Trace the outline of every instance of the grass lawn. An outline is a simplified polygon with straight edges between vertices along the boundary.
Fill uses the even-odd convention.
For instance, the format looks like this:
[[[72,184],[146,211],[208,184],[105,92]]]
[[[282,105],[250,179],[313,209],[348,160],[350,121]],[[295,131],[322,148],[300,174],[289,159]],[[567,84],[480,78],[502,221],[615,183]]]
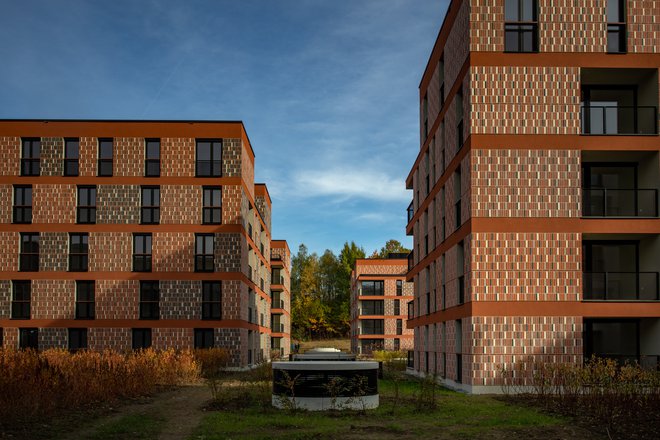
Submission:
[[[219,400],[190,439],[202,440],[223,439],[335,439],[368,439],[487,438],[502,439],[517,436],[521,438],[570,438],[572,432],[566,420],[541,413],[535,409],[522,406],[512,406],[492,396],[472,396],[454,392],[438,387],[436,391],[436,404],[434,409],[429,404],[419,407],[416,400],[421,384],[415,379],[407,379],[400,383],[400,399],[394,412],[394,382],[382,379],[379,384],[380,408],[363,413],[355,411],[333,412],[315,412],[278,410],[270,406],[270,389],[264,385],[240,383],[232,387],[225,387]],[[580,432],[578,436],[584,438],[584,433]]]

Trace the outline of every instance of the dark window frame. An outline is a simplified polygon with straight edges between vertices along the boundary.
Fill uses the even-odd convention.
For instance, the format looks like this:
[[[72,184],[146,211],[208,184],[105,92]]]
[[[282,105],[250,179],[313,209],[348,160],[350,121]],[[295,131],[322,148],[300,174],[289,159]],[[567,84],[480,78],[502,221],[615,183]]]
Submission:
[[[114,163],[113,165],[114,157],[114,138],[98,138],[98,148],[97,171],[97,177],[112,177],[114,173]],[[110,151],[111,153],[109,157],[104,153],[104,149],[103,147],[109,144],[110,146]]]
[[[134,350],[149,349],[152,345],[152,328],[132,328],[132,349]]]
[[[135,233],[133,236],[133,259],[132,270],[135,272],[152,272],[152,260],[153,238],[151,233]]]
[[[34,272],[39,271],[39,262],[40,252],[39,248],[40,242],[40,238],[39,233],[20,233],[19,271],[24,272]],[[36,249],[26,249],[25,246],[27,242],[31,246],[36,245]],[[26,238],[28,239],[26,243]]]
[[[68,348],[70,352],[75,352],[88,349],[88,328],[68,328]]]
[[[27,280],[16,280],[12,282],[11,313],[11,319],[21,319],[19,320],[31,319],[31,281]]]
[[[505,11],[506,9],[506,2],[515,2],[517,5],[517,16],[518,20],[507,20],[505,15],[504,30],[505,37],[504,40],[504,52],[513,53],[539,53],[539,25],[538,0],[505,0]],[[526,1],[532,2],[532,20],[520,20],[523,15],[524,5]],[[516,43],[516,47],[507,47],[507,33],[513,33],[517,34]],[[527,34],[531,35],[531,48],[526,51],[524,38]]]
[[[86,272],[89,268],[89,233],[69,233],[69,272]],[[83,247],[84,252],[74,252],[74,246],[78,245]]]
[[[627,53],[627,27],[626,0],[608,0],[606,5],[607,27],[607,53],[612,54],[623,54]],[[617,2],[620,13],[617,21],[609,21],[609,12],[610,2]],[[617,50],[611,50],[610,39],[611,34],[616,39],[612,39],[617,43]]]
[[[16,224],[32,224],[32,211],[33,207],[32,203],[33,197],[33,190],[32,185],[14,185],[13,190],[13,199],[12,222]],[[27,196],[27,190],[29,190],[29,198]],[[26,204],[28,198],[30,204]]]
[[[222,177],[222,170],[223,162],[222,157],[224,148],[223,139],[196,139],[195,158],[195,177]],[[199,145],[202,143],[209,143],[209,159],[200,158],[200,150]],[[219,158],[215,158],[214,149],[217,145],[215,144],[219,144]],[[200,169],[206,164],[210,165],[208,170]]]
[[[80,147],[80,142],[79,138],[64,138],[64,149],[63,172],[63,176],[70,176],[72,177],[79,176],[79,169]],[[69,156],[69,144],[75,142],[77,145],[77,157]]]
[[[202,281],[202,299],[201,303],[202,309],[202,320],[222,320],[222,281]]]
[[[19,349],[30,349],[39,350],[39,328],[19,328]]]
[[[161,140],[158,138],[145,138],[145,160],[144,177],[160,177],[161,157]],[[157,144],[157,158],[150,157],[150,146]]]
[[[381,296],[385,295],[384,280],[363,280],[360,285],[361,289],[360,296]],[[373,284],[372,288],[374,293],[371,294],[365,293],[365,285],[369,284]]]
[[[202,224],[222,224],[222,186],[204,186],[202,189]],[[214,194],[216,191],[219,193],[220,201],[219,205],[214,205]]]
[[[79,224],[96,224],[96,212],[97,190],[97,186],[77,186],[77,209],[76,222]]]
[[[21,138],[21,149],[20,176],[40,176],[40,162],[41,138]]]
[[[76,285],[75,319],[87,320],[91,320],[95,319],[95,281],[91,280],[77,280]]]
[[[141,224],[160,224],[160,186],[141,186],[141,203],[140,220]],[[146,204],[145,202],[149,203],[151,204]]]
[[[160,294],[159,281],[144,281],[140,281],[140,292],[139,315],[139,320],[156,320],[160,319]]]
[[[194,349],[203,349],[214,348],[215,344],[214,329],[212,328],[195,328],[194,331]]]
[[[194,272],[213,272],[215,263],[215,238],[214,234],[195,234]],[[207,238],[211,238],[211,250],[207,249]],[[199,250],[200,239],[201,241],[201,253]]]

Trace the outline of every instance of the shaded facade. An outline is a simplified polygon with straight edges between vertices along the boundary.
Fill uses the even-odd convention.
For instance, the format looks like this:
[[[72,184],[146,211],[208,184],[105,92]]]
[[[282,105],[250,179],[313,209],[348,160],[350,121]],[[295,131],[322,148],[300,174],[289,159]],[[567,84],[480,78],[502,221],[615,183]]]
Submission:
[[[408,211],[407,233],[414,236],[414,248],[409,258],[408,280],[415,283],[415,299],[411,304],[409,326],[415,330],[414,370],[423,373],[436,373],[446,384],[473,392],[498,392],[498,368],[530,356],[538,361],[579,363],[594,354],[656,366],[660,352],[660,308],[658,289],[660,266],[660,221],[658,217],[658,189],[660,185],[658,114],[660,51],[660,1],[650,0],[579,2],[539,0],[453,0],[450,5],[420,83],[420,150],[406,182],[414,197]]]
[[[52,347],[101,349],[221,347],[229,350],[233,366],[247,366],[270,357],[271,319],[271,201],[265,185],[254,183],[254,152],[241,122],[174,121],[52,121],[0,120],[0,149],[3,159],[0,170],[0,241],[5,251],[0,261],[0,325],[5,346],[36,347],[43,349]]]
[[[353,353],[368,355],[375,350],[398,350],[406,351],[413,349],[413,331],[408,329],[405,322],[407,317],[407,303],[411,300],[413,292],[412,283],[406,282],[407,262],[406,258],[390,258],[386,259],[356,259],[355,268],[351,274],[351,349]]]
[[[272,332],[271,337],[271,347],[274,358],[276,356],[282,359],[289,356],[291,352],[291,316],[290,312],[291,296],[290,290],[291,274],[291,254],[286,240],[273,240],[271,243],[271,267],[272,271],[271,284],[271,328]]]

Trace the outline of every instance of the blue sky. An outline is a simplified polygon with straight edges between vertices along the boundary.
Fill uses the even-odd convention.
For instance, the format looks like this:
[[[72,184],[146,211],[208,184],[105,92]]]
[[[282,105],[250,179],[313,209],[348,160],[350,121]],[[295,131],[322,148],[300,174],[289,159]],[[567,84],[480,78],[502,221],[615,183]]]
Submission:
[[[337,252],[345,241],[353,240],[370,252],[394,237],[410,247],[411,239],[405,235],[405,210],[413,196],[403,183],[419,148],[418,85],[447,7],[447,0],[221,0],[210,1],[110,0],[41,0],[3,1],[0,11],[0,104],[0,118],[198,119],[221,120],[243,120],[256,154],[256,180],[268,184],[273,201],[273,238],[287,239],[294,253],[301,242],[320,254],[327,248]]]

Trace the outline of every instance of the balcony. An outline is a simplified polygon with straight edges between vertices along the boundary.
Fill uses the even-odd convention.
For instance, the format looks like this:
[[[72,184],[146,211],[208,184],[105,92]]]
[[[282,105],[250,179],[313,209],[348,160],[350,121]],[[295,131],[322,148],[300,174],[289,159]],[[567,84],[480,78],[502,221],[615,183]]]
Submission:
[[[656,301],[660,300],[658,287],[659,276],[659,272],[584,272],[583,277],[584,288],[583,292],[585,300],[620,301]]]
[[[584,322],[585,330],[584,337],[585,357],[588,359],[594,356],[616,360],[619,364],[632,363],[637,363],[644,368],[656,370],[660,369],[657,341],[660,337],[660,318],[637,318],[633,319],[613,318],[585,318]]]
[[[414,267],[414,251],[412,251],[408,254],[407,258],[408,262],[408,271],[410,272]]]
[[[585,188],[582,193],[583,195],[583,216],[588,217],[658,217],[658,189],[629,189]]]
[[[657,107],[653,106],[629,106],[607,105],[588,105],[582,102],[581,113],[581,118],[582,134],[597,135],[654,135],[658,134],[657,127]]]
[[[411,201],[411,202],[407,209],[407,224],[409,224],[412,220],[414,216],[414,212],[413,201]]]
[[[272,326],[272,330],[273,332],[282,333],[284,332],[284,324],[282,323],[273,323]]]

